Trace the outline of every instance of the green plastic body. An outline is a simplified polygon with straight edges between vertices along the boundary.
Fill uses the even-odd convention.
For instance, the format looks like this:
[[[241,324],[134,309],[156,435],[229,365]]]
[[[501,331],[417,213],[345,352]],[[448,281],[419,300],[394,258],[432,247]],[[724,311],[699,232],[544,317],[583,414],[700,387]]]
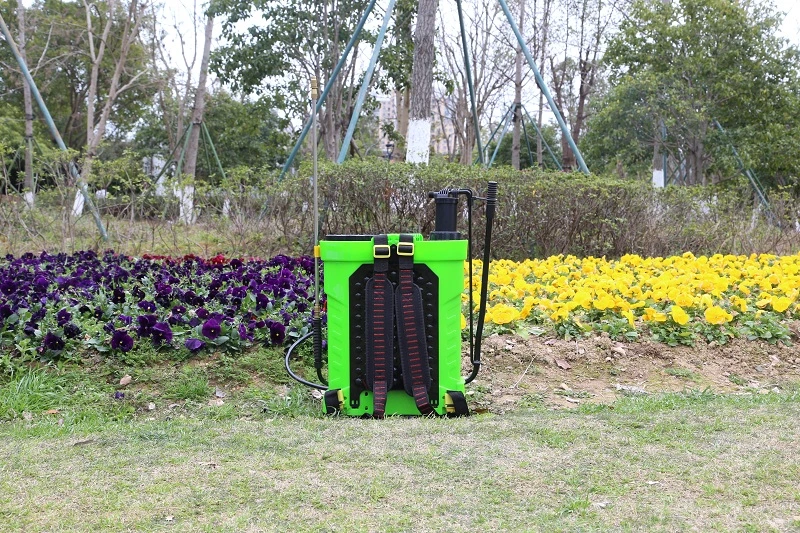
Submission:
[[[327,298],[328,358],[328,390],[342,390],[344,398],[342,414],[350,416],[371,415],[373,410],[372,393],[368,391],[362,392],[358,408],[350,406],[350,313],[349,279],[361,265],[373,263],[373,241],[335,241],[321,240],[320,245],[321,257],[324,263],[324,288]],[[433,409],[440,415],[446,414],[445,395],[448,391],[464,392],[464,379],[461,373],[461,299],[464,288],[464,262],[467,256],[467,240],[424,241],[421,235],[415,234],[414,264],[423,263],[438,277],[438,313],[439,317],[438,340],[438,405]],[[403,390],[390,390],[387,396],[385,415],[420,415],[414,400]],[[389,245],[398,243],[398,234],[389,234]]]

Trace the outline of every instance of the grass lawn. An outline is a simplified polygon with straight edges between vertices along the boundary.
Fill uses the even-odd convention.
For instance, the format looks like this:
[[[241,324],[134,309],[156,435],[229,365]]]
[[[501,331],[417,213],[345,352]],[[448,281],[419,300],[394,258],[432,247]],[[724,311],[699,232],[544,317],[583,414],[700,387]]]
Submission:
[[[557,531],[800,531],[800,390],[778,393],[726,396],[700,392],[621,398],[612,407],[587,405],[575,410],[519,409],[503,416],[485,414],[463,419],[388,419],[383,421],[319,417],[308,410],[312,402],[306,396],[282,411],[267,401],[267,410],[253,408],[252,394],[228,399],[224,406],[188,402],[133,416],[109,409],[92,417],[88,408],[66,407],[58,413],[43,412],[0,423],[0,522],[4,531]]]

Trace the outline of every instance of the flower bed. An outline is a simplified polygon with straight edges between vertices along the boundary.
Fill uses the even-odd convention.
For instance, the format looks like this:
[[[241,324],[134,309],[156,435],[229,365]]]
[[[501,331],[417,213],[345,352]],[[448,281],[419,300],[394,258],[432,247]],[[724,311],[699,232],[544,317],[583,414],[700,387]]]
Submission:
[[[628,254],[615,262],[591,257],[582,259],[571,256],[555,256],[547,259],[518,262],[503,260],[493,261],[490,266],[488,323],[491,331],[527,333],[553,327],[558,335],[568,338],[604,331],[614,339],[633,340],[646,330],[656,340],[672,345],[691,345],[699,338],[722,344],[734,337],[788,342],[790,332],[786,324],[787,319],[800,317],[800,307],[797,300],[800,292],[800,255],[786,256],[763,255],[695,257],[691,252],[679,256],[650,259]],[[473,289],[476,303],[481,279],[475,274]]]
[[[0,347],[5,351],[12,349],[25,360],[35,357],[45,360],[74,357],[89,348],[102,352],[125,353],[144,346],[160,349],[177,348],[184,356],[211,347],[229,350],[237,350],[255,343],[279,345],[306,332],[308,328],[310,301],[313,297],[313,260],[307,257],[295,258],[277,256],[268,261],[257,259],[227,259],[219,255],[207,260],[191,255],[179,258],[148,256],[138,259],[112,253],[79,252],[73,255],[26,254],[18,258],[8,255],[0,265]]]
[[[175,352],[169,358],[180,358],[209,349],[239,350],[255,344],[277,346],[308,332],[313,291],[313,259],[277,256],[269,260],[184,257],[143,256],[140,260],[112,253],[81,252],[73,254],[7,256],[0,266],[0,356],[13,352],[23,360],[53,360],[80,356],[88,349],[120,355],[143,348]],[[696,257],[690,253],[668,258],[644,258],[627,254],[619,260],[554,256],[545,260],[495,261],[490,264],[487,332],[538,334],[551,331],[566,339],[603,332],[618,340],[636,340],[643,332],[668,345],[692,344],[699,338],[722,344],[734,337],[788,342],[790,335],[787,320],[800,317],[800,255],[781,257],[770,255]],[[481,265],[478,260],[472,287],[477,307]]]

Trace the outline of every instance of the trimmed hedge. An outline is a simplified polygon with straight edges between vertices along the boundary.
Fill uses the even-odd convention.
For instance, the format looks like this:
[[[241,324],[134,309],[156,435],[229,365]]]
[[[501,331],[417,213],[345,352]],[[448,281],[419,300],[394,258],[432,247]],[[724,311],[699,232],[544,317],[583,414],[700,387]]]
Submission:
[[[322,209],[321,234],[417,231],[426,235],[434,229],[434,204],[426,193],[448,187],[469,187],[485,195],[487,181],[499,182],[499,199],[491,254],[497,258],[520,259],[563,254],[616,257],[631,253],[647,256],[664,256],[689,251],[699,254],[770,252],[786,253],[798,249],[798,237],[793,224],[785,224],[785,230],[770,224],[752,208],[752,198],[745,182],[736,182],[726,188],[674,187],[656,190],[647,182],[572,173],[532,171],[516,172],[508,168],[485,169],[455,165],[420,166],[357,161],[339,165],[322,165],[319,172],[320,205]],[[303,168],[296,176],[282,180],[271,179],[266,216],[278,230],[278,236],[286,244],[295,244],[298,252],[309,252],[313,230],[310,210],[313,200],[309,169]],[[483,202],[476,202],[473,224],[476,256],[480,253],[484,230]],[[797,204],[784,201],[773,205],[781,219],[790,220],[797,211]],[[461,229],[466,232],[465,219]]]

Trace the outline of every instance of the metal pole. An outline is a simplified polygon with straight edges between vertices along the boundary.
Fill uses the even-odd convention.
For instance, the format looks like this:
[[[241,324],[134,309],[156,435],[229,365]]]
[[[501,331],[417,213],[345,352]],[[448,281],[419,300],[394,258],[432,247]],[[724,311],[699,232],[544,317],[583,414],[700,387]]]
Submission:
[[[226,175],[222,166],[213,142],[205,122],[202,122],[201,125],[202,130],[206,138],[206,140],[211,149],[211,151],[221,175],[222,179],[226,179]]]
[[[507,114],[507,118],[505,122],[505,125],[496,145],[495,149],[487,167],[491,167],[495,159],[498,152],[503,139],[508,130],[513,118],[515,105],[513,103]]]
[[[318,316],[320,312],[319,299],[319,220],[318,193],[318,177],[317,154],[317,118],[316,105],[318,97],[318,82],[316,78],[311,78],[312,115],[311,120],[312,126],[311,131],[312,137],[312,175],[313,179],[314,239],[314,276],[315,280],[314,291],[314,317]]]
[[[30,73],[24,60],[23,60],[7,26],[1,15],[0,17],[0,28],[16,59],[22,73],[28,83],[32,93],[38,104],[50,132],[59,147],[63,151],[68,151],[66,146],[54,122]],[[108,241],[108,235],[102,221],[98,210],[93,201],[86,185],[82,179],[78,170],[74,162],[70,161],[69,166],[70,172],[75,180],[79,190],[90,210],[103,240]]]
[[[461,0],[456,0],[457,10],[459,19],[460,29],[464,59],[465,71],[470,97],[473,122],[478,150],[478,161],[481,165],[484,163],[482,142],[481,142],[480,129],[475,100],[473,81],[472,76],[465,30]]]
[[[537,122],[532,119],[527,110],[523,105],[523,110],[534,127],[539,137],[559,170],[564,170],[561,164],[558,160],[555,155],[552,151],[549,145],[543,136],[541,131],[538,126]]]
[[[183,163],[188,146],[190,138],[189,132],[194,125],[190,124],[187,128],[186,132],[185,141],[182,148],[179,158],[177,162],[176,173],[176,178],[180,180],[182,172]]]
[[[745,167],[744,163],[734,145],[728,137],[726,131],[716,119],[713,119],[713,123],[725,137],[734,155],[741,172],[747,177],[760,200],[767,212],[770,219],[774,219],[774,215],[772,212],[771,207],[762,186],[760,182],[751,169]]]
[[[343,163],[346,157],[366,94],[369,87],[380,52],[383,40],[390,21],[396,0],[390,0],[385,12],[383,23],[376,40],[372,56],[364,77],[352,114],[348,129],[344,138],[337,161],[338,164]]]
[[[570,147],[575,155],[581,171],[589,175],[589,171],[581,154],[560,112],[556,106],[528,48],[512,16],[505,0],[498,0],[505,14],[521,48],[534,74],[538,84],[557,120],[564,136],[567,140]]]
[[[360,19],[352,36],[330,76],[313,110],[318,113],[345,62],[351,50],[358,38],[366,21],[371,13],[375,5],[377,0],[371,0],[365,11]],[[305,139],[311,126],[311,119],[309,118],[304,125],[303,129],[285,164],[279,176],[280,181],[291,166]]]
[[[503,125],[510,110],[507,110],[506,114],[503,115],[503,117],[498,125],[494,130],[490,136],[487,142],[487,148],[490,143],[491,143],[495,136],[497,132],[502,126]],[[472,163],[477,163],[477,160]]]

